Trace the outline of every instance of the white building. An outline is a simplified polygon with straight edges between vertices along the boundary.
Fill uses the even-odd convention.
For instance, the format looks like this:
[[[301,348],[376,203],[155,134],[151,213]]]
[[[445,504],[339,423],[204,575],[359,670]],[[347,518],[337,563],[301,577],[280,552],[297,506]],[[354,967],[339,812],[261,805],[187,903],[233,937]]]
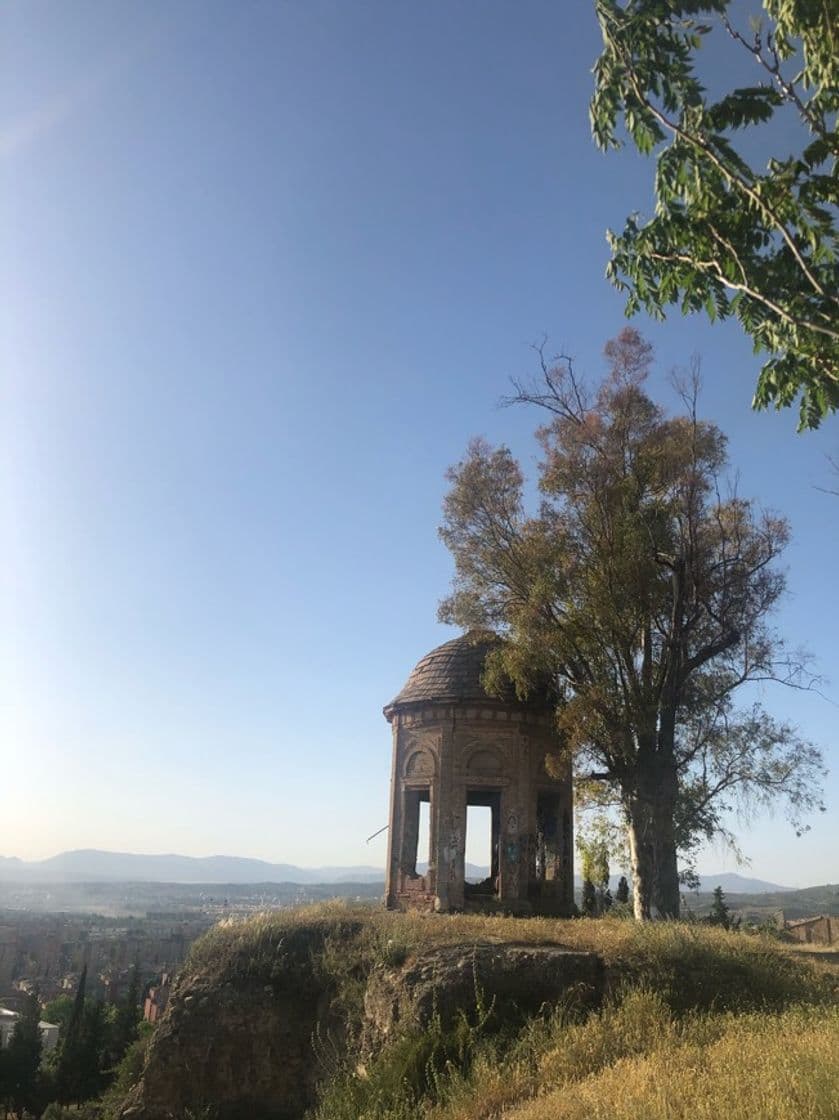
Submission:
[[[16,1024],[20,1017],[19,1013],[0,1006],[0,1048],[6,1048],[9,1044]],[[42,1041],[43,1052],[48,1052],[56,1047],[59,1034],[59,1026],[40,1020],[39,1025]]]

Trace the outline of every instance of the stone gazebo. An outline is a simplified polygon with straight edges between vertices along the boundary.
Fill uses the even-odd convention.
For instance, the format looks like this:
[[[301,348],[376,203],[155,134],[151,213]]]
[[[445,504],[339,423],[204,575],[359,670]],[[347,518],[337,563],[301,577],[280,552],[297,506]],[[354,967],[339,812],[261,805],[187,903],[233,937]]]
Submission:
[[[571,762],[562,762],[561,777],[553,778],[546,768],[546,755],[558,756],[559,745],[551,704],[547,697],[521,702],[510,685],[501,698],[489,696],[481,682],[486,656],[501,640],[495,635],[474,631],[439,646],[419,661],[399,694],[383,709],[394,733],[386,901],[390,909],[476,910],[518,913],[569,914],[573,909],[573,854]],[[491,865],[489,877],[478,883],[467,882],[465,871],[467,811],[470,806],[488,807],[491,815]],[[427,803],[429,851],[418,851],[422,803]]]

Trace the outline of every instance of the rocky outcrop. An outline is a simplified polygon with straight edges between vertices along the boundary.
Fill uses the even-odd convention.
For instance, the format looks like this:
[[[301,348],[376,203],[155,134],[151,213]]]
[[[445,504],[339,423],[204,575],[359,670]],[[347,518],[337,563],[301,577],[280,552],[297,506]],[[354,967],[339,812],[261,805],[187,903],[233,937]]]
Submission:
[[[554,945],[485,944],[434,947],[412,958],[399,968],[379,967],[371,973],[365,995],[365,1045],[373,1049],[404,1028],[424,1028],[435,1014],[447,1027],[461,1011],[471,1015],[478,1004],[505,1021],[539,1013],[545,1007],[569,1000],[591,1006],[599,1003],[603,993],[604,977],[603,963],[595,954],[571,951]]]
[[[311,1042],[321,1019],[326,1019],[329,1009],[324,995],[278,992],[270,985],[239,987],[229,983],[220,991],[200,976],[190,978],[175,995],[152,1040],[143,1078],[126,1103],[121,1114],[124,1120],[168,1120],[188,1114],[199,1115],[205,1105],[225,1120],[264,1118],[296,1120],[312,1102],[316,1076]]]
[[[192,962],[175,985],[166,1011],[151,1041],[142,1077],[121,1108],[120,1120],[199,1120],[204,1114],[218,1120],[297,1120],[313,1102],[319,1069],[313,1050],[313,1038],[336,1039],[339,1047],[347,1021],[334,1010],[335,980],[323,966],[326,945],[332,945],[342,960],[342,947],[352,948],[362,927],[358,921],[335,920],[283,925],[258,919],[212,932],[196,945]]]
[[[121,1120],[164,1120],[198,1115],[206,1105],[219,1120],[299,1120],[314,1101],[317,1081],[322,1072],[317,1041],[326,1042],[334,1059],[349,1034],[359,1037],[370,1055],[403,1030],[422,1029],[435,1014],[448,1023],[462,1010],[473,1022],[478,1002],[503,1019],[534,1013],[568,998],[596,1004],[603,992],[603,965],[594,954],[569,951],[553,945],[490,944],[441,946],[420,951],[398,966],[374,965],[367,975],[361,1022],[349,1023],[333,977],[317,962],[325,944],[319,932],[307,947],[305,937],[284,963],[247,971],[241,958],[228,976],[198,971],[187,973],[176,987],[151,1043],[142,1078],[122,1107]],[[286,951],[288,943],[277,943],[278,954]]]

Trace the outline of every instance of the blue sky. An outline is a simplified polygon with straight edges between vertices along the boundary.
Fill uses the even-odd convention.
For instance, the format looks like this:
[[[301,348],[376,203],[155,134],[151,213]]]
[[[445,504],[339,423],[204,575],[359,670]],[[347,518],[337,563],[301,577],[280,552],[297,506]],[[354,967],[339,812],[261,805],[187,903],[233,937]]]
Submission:
[[[606,227],[649,205],[652,167],[630,153],[605,157],[590,144],[586,110],[599,37],[590,3],[220,2],[11,1],[0,14],[0,217],[3,235],[1,469],[4,571],[0,626],[4,854],[35,858],[73,847],[249,855],[304,864],[384,862],[385,839],[363,843],[387,818],[390,734],[381,712],[421,654],[454,634],[434,620],[452,568],[436,536],[445,472],[475,433],[510,444],[532,471],[535,416],[496,407],[511,377],[534,368],[529,345],[545,334],[594,377],[602,370],[602,344],[622,327],[622,301],[604,279]],[[777,620],[786,636],[812,650],[830,698],[770,691],[766,701],[831,753],[839,703],[835,580],[839,502],[814,488],[831,482],[825,456],[839,450],[835,419],[817,434],[795,435],[795,416],[750,412],[757,362],[735,326],[675,317],[662,325],[637,321],[657,347],[656,393],[667,400],[666,372],[700,352],[705,376],[704,412],[728,431],[741,490],[790,516],[789,595]],[[828,779],[829,812],[799,841],[780,818],[759,821],[742,837],[754,873],[787,884],[839,880],[835,838],[839,780]],[[706,872],[734,865],[715,850],[702,859]]]

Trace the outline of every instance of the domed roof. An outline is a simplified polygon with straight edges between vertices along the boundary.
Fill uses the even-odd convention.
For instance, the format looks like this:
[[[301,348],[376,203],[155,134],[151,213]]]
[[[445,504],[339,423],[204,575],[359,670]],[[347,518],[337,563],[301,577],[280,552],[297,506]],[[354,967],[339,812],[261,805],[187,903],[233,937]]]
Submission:
[[[504,639],[488,631],[473,630],[434,649],[418,662],[401,691],[383,710],[389,720],[395,709],[404,705],[433,702],[500,701],[506,704],[520,704],[511,681],[500,696],[488,694],[481,682],[488,653],[500,645]]]

